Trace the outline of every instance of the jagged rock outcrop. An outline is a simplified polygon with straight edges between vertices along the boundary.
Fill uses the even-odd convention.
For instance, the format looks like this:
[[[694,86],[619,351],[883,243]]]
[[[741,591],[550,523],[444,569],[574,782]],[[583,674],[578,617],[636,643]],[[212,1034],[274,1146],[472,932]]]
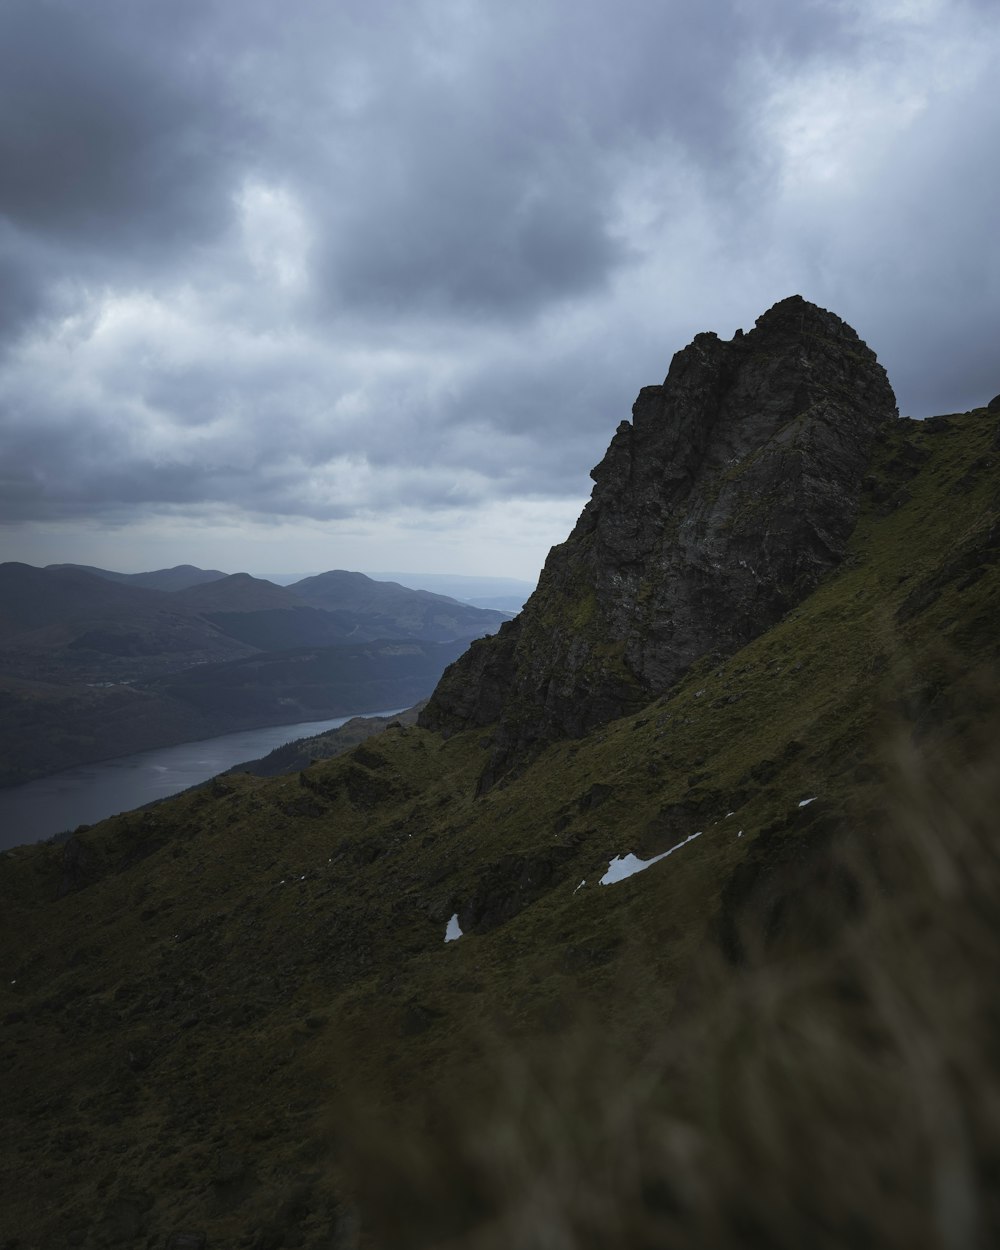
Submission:
[[[551,550],[537,588],[518,618],[472,647],[446,671],[419,723],[447,733],[495,724],[492,753],[481,783],[487,787],[555,738],[582,734],[649,701],[670,687],[693,662],[708,653],[729,654],[774,624],[840,561],[857,517],[860,491],[876,430],[897,414],[895,399],[884,370],[854,330],[833,314],[794,295],[769,309],[750,332],[726,341],[704,332],[674,357],[663,385],[645,387],[595,470],[593,494],[568,540]]]

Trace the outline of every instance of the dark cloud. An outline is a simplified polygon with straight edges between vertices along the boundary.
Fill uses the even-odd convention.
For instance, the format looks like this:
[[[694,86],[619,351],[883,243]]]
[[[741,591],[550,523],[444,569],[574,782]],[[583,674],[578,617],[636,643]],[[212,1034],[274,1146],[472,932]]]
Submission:
[[[29,245],[9,223],[0,222],[0,346],[9,335],[18,330],[42,311],[44,305],[40,270],[44,267],[32,263]]]
[[[943,82],[914,85],[913,118],[880,152],[870,176],[848,196],[836,195],[832,212],[803,212],[797,224],[799,246],[818,261],[815,273],[825,295],[858,329],[877,351],[894,384],[902,412],[920,417],[982,405],[1000,389],[1000,368],[996,348],[1000,326],[1000,241],[993,226],[995,197],[1000,186],[1000,175],[983,150],[984,135],[1000,133],[1000,99],[989,84],[989,74],[977,73],[973,49],[968,49],[970,64],[950,63]]]
[[[980,403],[995,393],[1000,254],[993,218],[1000,177],[991,158],[1000,117],[991,68],[1000,49],[1000,15],[992,1],[720,0],[712,6],[644,0],[560,0],[493,8],[458,0],[300,0],[277,11],[268,0],[6,0],[0,10],[0,515],[9,525],[210,512],[323,520],[467,513],[477,504],[574,499],[641,385],[662,380],[672,354],[701,328],[727,335],[794,290],[844,315],[880,354],[905,410],[918,415]]]
[[[441,119],[437,150],[414,153],[401,167],[373,171],[366,199],[353,204],[332,244],[328,272],[330,302],[368,310],[375,314],[452,316],[474,314],[522,316],[550,303],[601,288],[622,258],[624,249],[611,238],[601,209],[608,196],[590,171],[560,168],[556,154],[527,153],[504,168],[491,166],[474,135],[448,133],[449,123]]]
[[[592,1],[577,5],[541,4],[527,17],[497,11],[458,28],[437,49],[433,70],[420,56],[396,65],[391,51],[379,50],[391,67],[391,89],[363,93],[342,139],[351,175],[310,188],[327,245],[323,275],[329,300],[377,315],[492,315],[517,318],[562,299],[600,290],[631,254],[614,232],[620,168],[626,160],[664,159],[673,152],[733,193],[741,180],[756,178],[758,159],[747,137],[743,62],[761,42],[770,52],[811,54],[838,42],[833,16],[788,21],[789,5],[766,5],[773,18],[758,29],[758,15],[733,0],[722,0],[710,10],[641,3],[619,7]],[[416,30],[431,40],[425,17]],[[379,77],[372,62],[364,81]]]
[[[233,173],[246,158],[247,132],[237,103],[223,94],[209,61],[195,54],[203,28],[198,6],[184,0],[170,7],[171,21],[164,23],[162,6],[96,0],[85,7],[58,0],[6,0],[0,12],[0,271],[16,275],[12,286],[4,283],[0,332],[16,333],[39,312],[63,313],[69,288],[75,284],[79,294],[112,284],[146,284],[220,235],[231,222]]]
[[[240,134],[233,115],[221,117],[227,108],[201,63],[157,42],[152,31],[136,30],[119,5],[74,6],[25,0],[8,0],[4,7],[0,67],[0,205],[6,218],[26,229],[116,249],[132,244],[167,246],[217,230]],[[182,5],[177,10],[178,28],[188,25]]]

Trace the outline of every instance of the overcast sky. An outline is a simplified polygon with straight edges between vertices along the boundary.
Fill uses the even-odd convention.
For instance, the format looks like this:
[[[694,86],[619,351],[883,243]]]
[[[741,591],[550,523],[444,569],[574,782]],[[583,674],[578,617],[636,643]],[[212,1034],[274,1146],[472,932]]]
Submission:
[[[798,292],[850,322],[886,365],[903,413],[919,416],[982,405],[1000,390],[1000,5],[994,0],[480,0],[0,0],[0,558],[39,564],[67,560],[132,571],[186,562],[228,570],[309,572],[336,567],[535,576],[550,545],[564,538],[591,490],[588,475],[643,384],[662,381],[673,353],[704,328],[728,338],[779,299]]]

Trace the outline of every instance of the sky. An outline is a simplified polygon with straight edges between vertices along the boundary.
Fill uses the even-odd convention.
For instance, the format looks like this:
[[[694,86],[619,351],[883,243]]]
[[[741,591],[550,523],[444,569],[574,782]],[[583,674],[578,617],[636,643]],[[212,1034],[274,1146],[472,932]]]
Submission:
[[[673,354],[704,329],[728,339],[778,300],[797,292],[848,320],[887,366],[902,413],[918,417],[982,405],[1000,391],[1000,92],[1000,4],[992,0],[391,0],[0,0],[0,560],[88,563],[128,572],[187,563],[230,571],[305,573],[338,568],[491,574],[534,580],[550,546],[565,539],[590,491],[589,475],[642,385],[663,381]]]

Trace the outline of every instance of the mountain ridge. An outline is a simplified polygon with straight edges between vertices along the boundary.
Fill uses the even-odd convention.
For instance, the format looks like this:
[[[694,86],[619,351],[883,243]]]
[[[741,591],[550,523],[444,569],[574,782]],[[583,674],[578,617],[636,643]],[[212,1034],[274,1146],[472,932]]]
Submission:
[[[67,564],[51,564],[44,567],[51,570],[74,569],[117,582],[170,592],[224,578],[228,575],[218,570],[206,570],[187,564],[175,566],[171,568],[128,574],[87,565]]]
[[[231,775],[198,792],[76,832],[66,845],[25,848],[0,856],[0,1034],[10,1077],[10,1130],[0,1146],[10,1185],[9,1234],[30,1244],[159,1245],[182,1233],[217,1245],[494,1250],[507,1246],[634,1247],[876,1245],[909,1250],[991,1244],[1000,1230],[993,1180],[1000,1149],[995,972],[999,962],[995,732],[1000,720],[1000,413],[985,408],[920,423],[894,418],[874,430],[852,530],[823,576],[772,625],[726,656],[706,649],[663,691],[578,737],[557,733],[492,786],[479,784],[497,746],[488,725],[392,726],[349,752],[271,780]],[[610,863],[630,854],[648,866],[635,876],[604,886]],[[572,646],[576,617],[561,617],[565,644]]]

